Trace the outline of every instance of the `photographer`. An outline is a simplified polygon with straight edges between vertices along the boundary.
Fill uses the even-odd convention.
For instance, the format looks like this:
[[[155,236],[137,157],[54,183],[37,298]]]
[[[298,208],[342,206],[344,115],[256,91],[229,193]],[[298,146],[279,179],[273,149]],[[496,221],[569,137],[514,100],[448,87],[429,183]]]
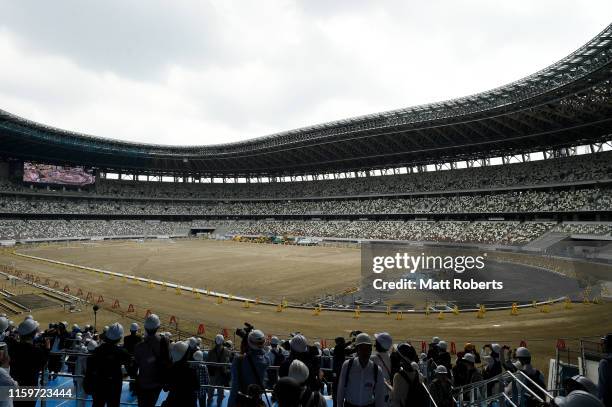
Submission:
[[[280,340],[275,336],[273,336],[270,341],[271,349],[267,353],[271,366],[280,366],[284,362],[285,358],[281,348],[279,346]],[[273,388],[278,378],[278,370],[270,369],[268,377],[268,384],[270,388]]]
[[[261,396],[264,392],[264,385],[266,378],[266,372],[270,364],[270,362],[264,351],[265,337],[263,332],[259,330],[254,330],[251,325],[245,324],[247,330],[239,330],[235,333],[242,337],[241,349],[242,355],[235,357],[231,367],[231,375],[232,381],[228,404],[229,407],[240,406],[262,406]],[[248,331],[248,335],[244,334]]]

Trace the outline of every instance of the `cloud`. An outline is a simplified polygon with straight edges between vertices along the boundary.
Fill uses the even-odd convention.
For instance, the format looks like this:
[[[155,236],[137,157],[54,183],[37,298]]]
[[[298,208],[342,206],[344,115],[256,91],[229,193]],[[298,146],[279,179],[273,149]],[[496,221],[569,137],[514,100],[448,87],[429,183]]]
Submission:
[[[274,0],[251,2],[225,1],[113,1],[85,3],[76,0],[49,2],[0,0],[0,51],[4,57],[0,69],[0,107],[14,114],[59,127],[105,137],[160,144],[211,144],[237,141],[327,121],[457,97],[493,88],[532,73],[569,54],[606,26],[612,11],[612,3],[594,0],[587,8],[577,1],[538,1],[493,2],[482,0],[458,2],[436,0],[428,2],[342,0],[333,2]]]

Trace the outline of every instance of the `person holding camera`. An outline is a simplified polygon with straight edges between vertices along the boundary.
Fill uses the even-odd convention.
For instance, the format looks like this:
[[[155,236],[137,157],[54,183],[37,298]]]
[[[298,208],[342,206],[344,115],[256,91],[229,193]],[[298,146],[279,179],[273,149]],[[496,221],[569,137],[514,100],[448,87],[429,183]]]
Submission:
[[[272,367],[278,367],[285,361],[285,356],[282,350],[279,346],[280,342],[277,336],[273,336],[270,341],[270,349],[267,353],[270,363]],[[273,388],[276,383],[278,379],[278,370],[274,369],[269,369],[268,382],[268,387]]]
[[[252,326],[246,324],[248,329],[236,333],[243,338],[241,345],[242,354],[234,358],[231,368],[231,376],[232,380],[230,393],[228,403],[228,407],[241,406],[262,406],[261,396],[264,394],[264,385],[266,378],[266,371],[271,364],[264,350],[265,338],[263,331],[252,329]]]

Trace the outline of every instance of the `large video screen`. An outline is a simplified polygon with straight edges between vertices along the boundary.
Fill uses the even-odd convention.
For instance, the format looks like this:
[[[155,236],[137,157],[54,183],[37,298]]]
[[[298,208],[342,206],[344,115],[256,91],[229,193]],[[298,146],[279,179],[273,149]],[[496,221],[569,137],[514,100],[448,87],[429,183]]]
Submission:
[[[92,169],[88,169],[81,167],[74,167],[40,164],[24,162],[23,181],[32,183],[47,184],[82,186],[93,184],[95,181],[95,176]]]

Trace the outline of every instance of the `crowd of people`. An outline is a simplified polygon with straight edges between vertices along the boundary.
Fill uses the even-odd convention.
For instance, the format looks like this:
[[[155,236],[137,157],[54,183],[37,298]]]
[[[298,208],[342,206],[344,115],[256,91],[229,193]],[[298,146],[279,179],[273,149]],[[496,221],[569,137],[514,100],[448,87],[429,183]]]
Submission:
[[[200,220],[191,222],[139,220],[36,220],[5,219],[0,221],[0,240],[55,239],[68,239],[100,237],[131,237],[135,238],[164,236],[177,237],[187,237],[192,230],[205,230],[220,235],[287,236],[327,238],[445,242],[518,246],[528,243],[550,231],[568,234],[590,234],[611,236],[612,232],[612,223],[594,222],[586,223],[574,222],[558,223],[551,221],[419,221],[325,220]]]
[[[505,370],[528,377],[525,406],[541,406],[537,399],[546,399],[544,375],[533,363],[530,351],[525,347],[515,348],[494,343],[484,345],[480,352],[469,342],[454,357],[447,342],[437,337],[432,338],[425,352],[419,351],[408,341],[395,341],[386,331],[372,335],[358,331],[351,332],[350,338],[336,337],[334,347],[326,348],[317,342],[311,344],[302,333],[291,333],[286,340],[268,336],[248,324],[235,332],[242,339],[237,347],[223,335],[217,335],[209,348],[204,347],[201,338],[174,339],[170,332],[162,332],[159,317],[152,313],[145,318],[143,334],[138,323],[132,323],[127,334],[119,322],[106,326],[99,332],[92,326],[70,326],[65,321],[50,325],[43,331],[31,315],[17,325],[0,315],[0,386],[15,388],[19,386],[40,386],[44,371],[53,380],[60,373],[71,373],[77,397],[82,406],[87,395],[93,397],[93,407],[118,406],[124,389],[123,381],[129,379],[129,389],[141,407],[153,407],[159,402],[161,393],[165,392],[164,407],[221,406],[229,389],[227,405],[231,407],[270,406],[275,402],[281,407],[326,407],[329,397],[337,407],[428,407],[432,399],[438,407],[457,406],[457,401],[481,400],[497,394],[511,394],[513,383],[502,375]],[[612,405],[612,333],[603,338],[604,357],[600,363],[598,387],[584,376],[575,376],[565,381],[564,388],[554,400],[558,407],[606,407]],[[15,405],[34,406],[36,401],[23,401]]]
[[[191,222],[176,222],[129,220],[33,220],[2,219],[0,223],[0,240],[27,239],[55,239],[105,237],[128,237],[167,236],[186,236],[190,229]]]
[[[179,198],[193,199],[198,198],[286,198],[344,196],[390,194],[455,190],[459,191],[497,188],[518,187],[606,180],[612,179],[612,152],[601,153],[521,163],[439,171],[421,172],[410,174],[400,174],[373,176],[362,174],[355,178],[350,178],[304,181],[283,182],[225,183],[201,183],[134,181],[98,179],[94,187],[73,192],[84,194],[122,197]],[[0,189],[16,191],[32,190],[22,185],[6,183]],[[63,187],[50,186],[42,188],[48,192],[65,192]]]
[[[102,215],[158,215],[217,216],[256,215],[260,216],[297,215],[315,216],[320,215],[419,214],[510,213],[588,211],[604,211],[612,208],[612,188],[587,188],[574,190],[531,190],[496,193],[389,198],[330,200],[229,201],[201,201],[125,200],[82,198],[61,198],[44,196],[8,195],[0,195],[0,213],[38,214],[42,213],[66,215],[73,214]]]

